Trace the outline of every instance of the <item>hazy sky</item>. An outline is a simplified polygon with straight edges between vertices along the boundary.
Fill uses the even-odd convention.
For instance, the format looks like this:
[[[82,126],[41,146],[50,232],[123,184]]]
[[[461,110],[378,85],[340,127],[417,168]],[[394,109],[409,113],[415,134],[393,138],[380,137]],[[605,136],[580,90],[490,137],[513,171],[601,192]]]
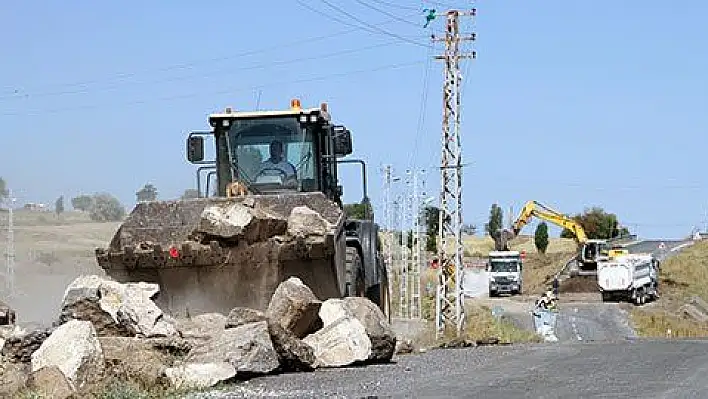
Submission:
[[[0,15],[2,62],[0,66],[0,125],[2,129],[0,172],[22,201],[52,202],[58,197],[109,190],[129,208],[135,203],[135,191],[148,181],[156,185],[162,198],[174,198],[195,184],[194,166],[185,161],[184,140],[188,131],[208,129],[206,114],[231,106],[237,109],[254,109],[260,88],[260,108],[285,108],[295,96],[307,107],[327,101],[334,118],[353,131],[355,154],[368,162],[370,196],[380,210],[382,166],[390,162],[399,173],[410,167],[425,168],[428,193],[437,197],[441,109],[442,67],[429,56],[441,51],[441,43],[428,50],[430,32],[443,33],[443,17],[424,30],[424,7],[446,8],[439,2],[392,0],[314,0],[293,1],[243,2],[230,1],[96,2],[29,1],[4,3]],[[475,2],[478,12],[474,27],[467,18],[461,30],[478,32],[478,59],[471,62],[464,91],[462,130],[465,162],[464,191],[465,221],[483,226],[493,202],[518,211],[525,201],[535,199],[570,214],[595,204],[613,212],[643,237],[678,237],[703,224],[708,206],[708,188],[704,179],[708,106],[707,3],[696,1],[484,1]],[[359,172],[353,164],[344,169],[345,199],[350,202],[361,199]],[[448,1],[444,5],[469,7],[470,2]],[[350,15],[333,10],[328,2]]]

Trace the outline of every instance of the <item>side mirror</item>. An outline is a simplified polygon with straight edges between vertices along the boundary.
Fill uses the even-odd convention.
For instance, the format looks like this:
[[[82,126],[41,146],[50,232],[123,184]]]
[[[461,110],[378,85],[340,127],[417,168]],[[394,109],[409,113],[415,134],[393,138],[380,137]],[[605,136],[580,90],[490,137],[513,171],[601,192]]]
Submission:
[[[187,159],[192,163],[203,161],[204,157],[204,142],[203,137],[199,136],[189,136],[187,140]]]
[[[342,126],[340,127],[335,127],[334,134],[334,149],[335,155],[340,157],[348,155],[353,152],[352,140],[350,131]]]

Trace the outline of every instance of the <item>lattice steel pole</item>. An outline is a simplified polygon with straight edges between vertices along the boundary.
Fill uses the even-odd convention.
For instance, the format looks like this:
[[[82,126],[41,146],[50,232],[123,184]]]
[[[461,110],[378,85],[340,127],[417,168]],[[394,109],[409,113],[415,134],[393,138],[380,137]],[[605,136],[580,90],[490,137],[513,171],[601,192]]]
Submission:
[[[410,318],[421,318],[421,264],[422,260],[421,255],[421,218],[420,214],[421,208],[421,200],[418,181],[418,175],[425,171],[413,171],[413,204],[412,208],[413,224],[413,245],[411,271],[411,307]]]
[[[438,242],[438,257],[439,261],[438,278],[438,289],[436,295],[436,336],[440,338],[448,326],[455,325],[457,336],[461,334],[465,322],[464,299],[461,287],[463,270],[462,221],[462,151],[460,129],[460,93],[461,85],[460,58],[474,58],[477,54],[462,54],[460,50],[460,42],[464,40],[475,40],[475,34],[465,37],[460,37],[458,16],[476,16],[476,8],[469,11],[452,10],[447,12],[446,33],[444,38],[438,39],[433,35],[433,41],[445,41],[445,53],[434,58],[444,61],[443,113],[442,124],[442,133],[440,211]],[[452,292],[454,299],[448,297]],[[448,252],[449,245],[452,250]]]
[[[392,169],[391,165],[386,165],[384,169],[383,207],[386,236],[386,240],[384,242],[384,250],[385,262],[387,273],[388,283],[388,298],[392,298],[393,269],[392,260],[392,242],[395,236],[393,227],[391,211],[391,179]]]
[[[8,208],[8,224],[6,250],[6,262],[5,283],[7,295],[9,297],[14,297],[15,281],[15,258],[14,235],[14,217],[13,210],[15,199],[10,191],[8,198],[9,203]]]
[[[399,297],[399,317],[403,318],[407,316],[408,305],[407,301],[408,281],[408,261],[407,238],[406,232],[407,226],[407,219],[406,215],[407,211],[407,199],[406,201],[407,192],[404,186],[400,199],[400,226],[401,230],[400,249],[400,273],[401,279]]]

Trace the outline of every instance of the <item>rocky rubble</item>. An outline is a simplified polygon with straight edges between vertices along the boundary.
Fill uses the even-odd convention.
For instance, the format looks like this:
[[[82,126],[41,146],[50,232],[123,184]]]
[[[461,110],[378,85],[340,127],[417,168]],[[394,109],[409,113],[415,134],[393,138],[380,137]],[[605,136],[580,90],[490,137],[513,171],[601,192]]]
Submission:
[[[291,277],[279,285],[264,312],[247,308],[235,308],[227,315],[215,313],[203,314],[184,319],[173,319],[162,313],[152,300],[159,292],[158,285],[143,283],[119,283],[100,276],[80,276],[66,288],[60,313],[53,327],[45,330],[25,331],[13,325],[0,326],[0,343],[2,347],[0,397],[11,396],[24,388],[59,398],[79,397],[110,379],[131,380],[145,386],[160,386],[177,389],[210,387],[217,384],[281,372],[310,371],[323,367],[334,367],[390,361],[396,347],[396,339],[391,327],[378,307],[365,298],[329,299],[321,302],[299,278]]]

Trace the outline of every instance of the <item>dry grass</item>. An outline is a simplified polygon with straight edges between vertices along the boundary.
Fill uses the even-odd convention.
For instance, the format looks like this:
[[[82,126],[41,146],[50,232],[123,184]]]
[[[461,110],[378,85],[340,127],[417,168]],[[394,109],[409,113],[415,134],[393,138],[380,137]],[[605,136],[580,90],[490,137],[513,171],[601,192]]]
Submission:
[[[632,320],[638,333],[643,336],[662,337],[667,336],[667,330],[671,330],[671,335],[675,337],[708,337],[708,324],[699,322],[690,318],[682,316],[680,309],[691,297],[696,296],[708,301],[708,242],[699,242],[694,245],[681,251],[681,253],[667,260],[661,265],[660,278],[660,300],[652,305],[633,309],[631,313]]]
[[[494,251],[494,240],[490,237],[467,236],[463,238],[463,245],[469,256],[476,257],[486,257],[490,251]],[[573,239],[557,238],[549,238],[549,245],[546,252],[548,254],[575,252],[577,245]],[[537,254],[534,242],[533,236],[527,236],[523,235],[516,238],[509,243],[510,250],[524,251],[528,254]]]
[[[527,254],[526,260],[524,262],[523,279],[524,289],[524,293],[529,294],[542,294],[550,285],[555,275],[565,264],[568,259],[573,256],[574,252],[562,252],[557,252],[544,254],[532,253]]]

